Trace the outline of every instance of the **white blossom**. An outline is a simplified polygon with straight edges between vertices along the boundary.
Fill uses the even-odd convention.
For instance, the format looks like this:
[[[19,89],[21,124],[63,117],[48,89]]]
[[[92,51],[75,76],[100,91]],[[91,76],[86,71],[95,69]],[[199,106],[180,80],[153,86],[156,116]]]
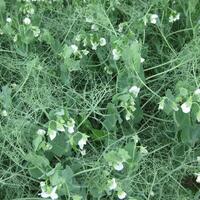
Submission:
[[[178,13],[174,16],[175,15],[170,15],[169,18],[169,22],[172,23],[180,19],[180,13]]]
[[[57,134],[57,131],[55,130],[50,129],[48,132],[48,134],[50,138],[50,140],[54,140]]]
[[[75,127],[75,123],[74,119],[70,118],[68,122],[67,121],[67,125],[64,125],[67,127],[68,133],[72,134],[73,132],[74,134],[75,129],[74,131]]]
[[[96,42],[91,41],[92,46],[92,50],[97,50],[97,48],[99,44]]]
[[[94,23],[91,27],[92,30],[94,31],[98,31],[99,29],[97,25],[95,24]]]
[[[58,199],[58,194],[56,193],[57,187],[58,186],[52,187],[54,188],[46,186],[45,182],[40,182],[40,186],[42,191],[39,195],[43,198],[51,198],[51,200],[55,200]]]
[[[165,102],[165,98],[161,98],[163,99],[159,102],[159,105],[158,110],[163,110],[164,108]]]
[[[192,104],[188,101],[187,101],[181,105],[181,108],[184,113],[189,113],[191,109]]]
[[[117,194],[119,199],[125,199],[127,195],[126,192],[122,191],[118,191],[118,193]]]
[[[82,51],[84,55],[88,55],[89,53],[90,52],[86,49],[82,50]]]
[[[115,190],[117,187],[117,183],[115,178],[111,178],[113,179],[108,182],[109,186],[109,190],[112,191],[110,190]]]
[[[117,171],[119,171],[123,170],[124,167],[122,162],[118,162],[118,163],[114,165],[114,169]]]
[[[121,22],[118,26],[118,32],[120,32],[120,34],[123,30],[123,24]]]
[[[145,59],[141,57],[140,60],[141,63],[144,63]]]
[[[47,133],[46,132],[44,129],[38,129],[37,132],[38,135],[43,136]]]
[[[9,17],[7,17],[6,20],[8,23],[11,23],[12,21],[13,20]]]
[[[127,112],[125,116],[125,118],[128,122],[131,118],[132,114],[129,112]]]
[[[120,51],[116,49],[114,49],[112,50],[113,60],[117,60],[116,61],[120,59],[121,55]]]
[[[78,145],[81,150],[83,150],[83,149],[87,142],[88,138],[88,136],[84,134],[83,134],[81,139],[78,141]]]
[[[195,90],[194,93],[195,95],[200,96],[200,89],[199,88]]]
[[[23,23],[26,25],[30,25],[31,23],[31,22],[30,18],[27,17],[23,19]]]
[[[40,31],[39,27],[35,26],[32,26],[32,29],[34,37],[38,37],[40,35]]]
[[[73,44],[74,45],[71,45],[72,50],[75,55],[78,51],[78,46],[77,46]]]
[[[136,97],[137,97],[140,91],[140,88],[136,86],[132,86],[129,90],[129,93],[131,93]]]
[[[105,46],[106,44],[106,39],[104,38],[100,38],[99,42],[100,46]]]
[[[200,183],[200,173],[197,173],[199,174],[195,174],[197,175],[196,182],[199,183]]]
[[[150,17],[150,21],[152,24],[156,24],[158,19],[158,15],[156,14],[151,14]]]
[[[4,109],[1,113],[1,114],[3,117],[7,117],[8,115],[7,111],[5,110]]]

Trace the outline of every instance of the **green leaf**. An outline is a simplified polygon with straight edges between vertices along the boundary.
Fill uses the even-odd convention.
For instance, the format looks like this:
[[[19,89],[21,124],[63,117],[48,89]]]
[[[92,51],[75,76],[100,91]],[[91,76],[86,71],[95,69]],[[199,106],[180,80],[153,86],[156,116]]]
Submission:
[[[123,51],[122,54],[122,58],[125,63],[125,65],[129,67],[132,71],[139,75],[139,76],[144,82],[144,72],[141,63],[141,58],[140,49],[141,49],[140,45],[137,41],[133,41],[131,45],[127,46]]]
[[[42,142],[43,141],[43,137],[39,135],[33,140],[33,143],[34,151],[37,151],[39,147],[39,146]]]
[[[0,0],[0,14],[3,14],[4,13],[6,9],[6,5],[4,0]]]
[[[107,129],[105,130],[112,131],[116,131],[116,124],[118,120],[120,117],[118,112],[117,109],[114,104],[110,103],[107,106],[108,111],[106,117],[105,115],[105,120],[103,122],[103,126]]]
[[[60,134],[56,136],[56,138],[52,141],[49,143],[52,145],[52,149],[50,151],[56,155],[60,157],[68,153],[70,149],[69,145],[67,144],[67,140],[64,133],[60,133]]]
[[[2,92],[0,94],[0,101],[3,105],[3,107],[7,110],[11,107],[12,103],[11,93],[12,91],[7,85],[2,87]]]
[[[49,160],[43,155],[43,156],[38,155],[34,153],[28,153],[25,157],[25,159],[32,165],[29,167],[29,171],[32,176],[33,174],[33,177],[37,177],[38,178],[42,176],[43,174],[44,176],[46,172],[50,171],[51,167],[50,166]]]

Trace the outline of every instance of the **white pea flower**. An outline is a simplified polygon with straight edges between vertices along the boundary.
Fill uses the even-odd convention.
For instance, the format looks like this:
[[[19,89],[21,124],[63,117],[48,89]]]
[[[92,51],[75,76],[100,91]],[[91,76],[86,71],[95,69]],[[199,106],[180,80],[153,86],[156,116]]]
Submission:
[[[13,42],[17,42],[18,36],[16,34],[13,39]]]
[[[132,114],[129,112],[127,112],[125,116],[125,118],[128,122],[131,118]]]
[[[93,18],[91,17],[86,17],[86,22],[88,23],[92,23],[93,22]]]
[[[197,176],[196,181],[198,183],[200,183],[200,173],[196,173],[198,174],[194,174]]]
[[[75,132],[74,127],[75,129],[75,123],[74,119],[70,118],[68,122],[67,123],[66,128],[67,126],[68,133],[72,134],[73,133]]]
[[[1,113],[1,114],[3,117],[7,117],[8,115],[7,111],[5,110],[4,109]]]
[[[91,27],[91,30],[96,31],[100,30],[99,29],[97,25],[95,24],[94,23]]]
[[[41,182],[40,184],[42,192],[39,194],[42,198],[51,198],[51,200],[55,200],[58,199],[58,194],[56,193],[57,187],[58,186],[52,187],[54,188],[46,186],[45,182]]]
[[[64,125],[61,123],[58,122],[57,121],[56,126],[57,131],[64,132],[65,130]]]
[[[155,193],[151,190],[149,194],[150,194],[150,196],[154,197],[155,195]]]
[[[78,145],[81,150],[83,150],[83,149],[86,144],[88,140],[88,136],[84,134],[82,134],[82,138],[78,141]]]
[[[48,132],[48,134],[50,138],[50,140],[54,140],[57,134],[57,131],[55,130],[50,129]]]
[[[120,23],[118,26],[118,32],[120,32],[120,34],[123,30],[123,23]]]
[[[158,15],[156,14],[151,14],[150,17],[150,21],[152,24],[156,24],[158,19]]]
[[[75,55],[78,51],[78,46],[77,46],[73,44],[74,45],[71,45],[72,50]]]
[[[169,22],[172,23],[180,19],[180,13],[178,13],[174,16],[175,15],[170,15],[169,18]]]
[[[165,102],[165,98],[161,98],[163,99],[159,102],[159,105],[158,110],[163,110],[164,108]]]
[[[92,46],[92,50],[97,50],[97,47],[100,45],[96,42],[91,41]]]
[[[34,37],[38,37],[40,34],[40,30],[38,26],[32,26],[32,29]]]
[[[197,162],[199,162],[200,164],[200,156],[197,156]]]
[[[37,131],[37,135],[44,136],[46,133],[47,132],[43,129],[38,129]]]
[[[141,154],[145,155],[149,153],[148,152],[146,148],[146,147],[141,146],[140,149]]]
[[[75,38],[76,41],[80,42],[81,40],[81,35],[79,33]]]
[[[27,10],[27,13],[31,15],[33,15],[35,12],[34,8],[31,8]]]
[[[140,60],[141,63],[144,63],[145,59],[141,57]]]
[[[136,97],[137,97],[140,91],[140,88],[136,86],[132,86],[129,90],[129,93],[131,93]]]
[[[117,60],[116,61],[120,59],[121,55],[120,51],[116,49],[114,49],[112,50],[113,60]]]
[[[6,22],[11,23],[12,21],[13,20],[9,17],[7,17],[6,20]]]
[[[104,38],[100,38],[99,44],[101,45],[99,46],[105,46],[106,44],[106,39]]]
[[[195,90],[194,93],[195,95],[200,96],[200,89],[199,88]]]
[[[200,122],[200,110],[199,110],[196,116],[197,121]]]
[[[31,23],[31,22],[30,18],[27,17],[23,19],[23,23],[26,25],[30,25]]]
[[[122,191],[118,191],[118,193],[117,194],[119,199],[125,199],[127,195],[126,192]]]
[[[85,50],[82,50],[82,52],[85,56],[89,54],[89,51],[87,49],[83,49]]]
[[[192,103],[188,101],[187,101],[181,105],[181,108],[184,113],[189,113],[191,109],[192,105]]]
[[[86,150],[84,149],[80,151],[81,155],[84,156],[86,155]]]
[[[115,190],[117,187],[117,183],[115,178],[112,178],[112,180],[108,181],[108,185],[110,186],[108,186],[110,191],[113,190]]]
[[[119,162],[114,165],[114,169],[117,171],[122,171],[124,167],[122,162]]]

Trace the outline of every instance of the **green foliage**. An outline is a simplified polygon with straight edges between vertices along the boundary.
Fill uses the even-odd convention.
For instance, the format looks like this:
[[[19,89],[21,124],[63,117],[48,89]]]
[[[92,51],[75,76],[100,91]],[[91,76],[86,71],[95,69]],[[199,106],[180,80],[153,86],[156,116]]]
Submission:
[[[0,155],[0,199],[4,200],[28,198],[67,199],[79,200],[92,199],[96,200],[105,199],[125,199],[140,200],[147,199],[186,200],[199,199],[198,183],[200,179],[199,167],[200,115],[200,86],[199,66],[200,62],[199,15],[200,4],[198,0],[184,1],[158,0],[142,1],[120,0],[81,0],[71,1],[64,0],[26,1],[18,0],[14,3],[10,0],[0,0]]]

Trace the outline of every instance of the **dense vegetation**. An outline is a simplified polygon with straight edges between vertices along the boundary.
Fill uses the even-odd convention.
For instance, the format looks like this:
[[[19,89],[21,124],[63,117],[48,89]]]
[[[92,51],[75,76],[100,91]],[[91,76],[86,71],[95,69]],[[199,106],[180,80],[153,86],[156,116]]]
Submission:
[[[200,196],[200,54],[200,5],[199,0],[55,0],[0,0],[0,163],[0,200],[71,199],[75,200],[112,199],[146,200],[198,200]]]

